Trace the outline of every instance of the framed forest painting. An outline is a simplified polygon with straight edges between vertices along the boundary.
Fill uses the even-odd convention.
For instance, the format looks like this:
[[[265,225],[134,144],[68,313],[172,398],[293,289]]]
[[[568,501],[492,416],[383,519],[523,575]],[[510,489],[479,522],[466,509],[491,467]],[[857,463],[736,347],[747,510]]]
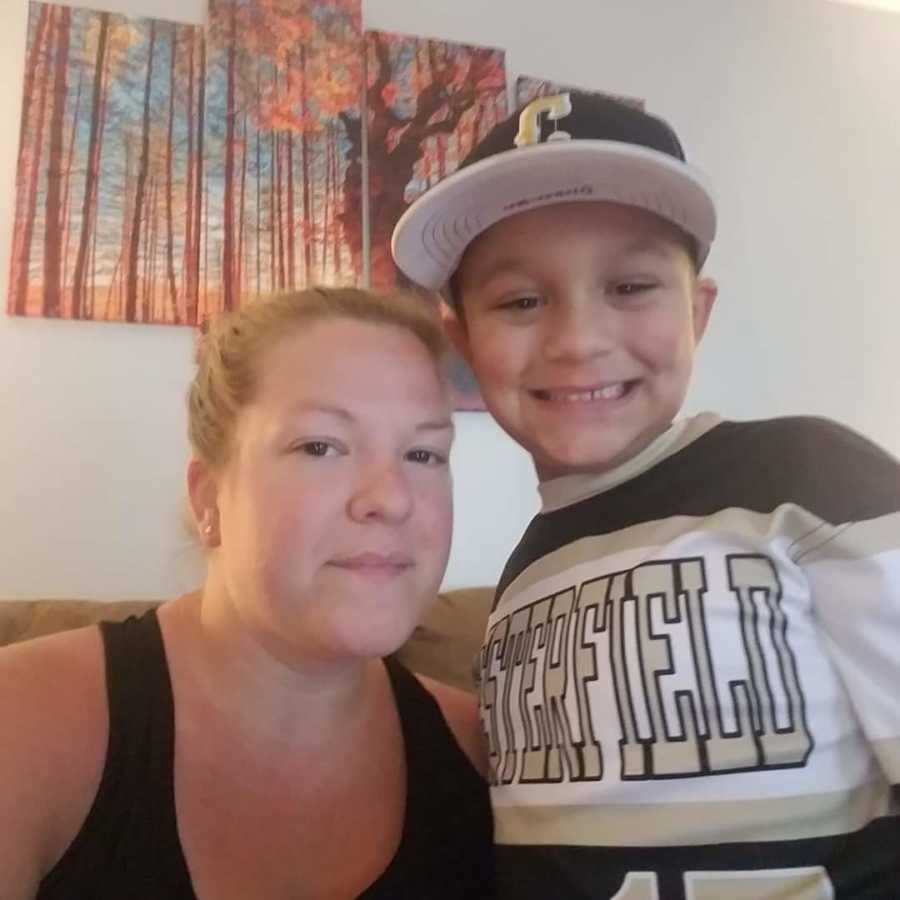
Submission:
[[[390,235],[410,202],[456,169],[474,145],[507,115],[507,82],[503,50],[378,31],[362,32],[360,0],[209,0],[208,23],[198,26],[39,2],[30,2],[7,309],[10,315],[193,326],[267,293],[321,283],[369,285],[379,290],[407,286],[390,258]],[[458,409],[483,409],[476,384],[464,363],[456,358],[451,368]]]

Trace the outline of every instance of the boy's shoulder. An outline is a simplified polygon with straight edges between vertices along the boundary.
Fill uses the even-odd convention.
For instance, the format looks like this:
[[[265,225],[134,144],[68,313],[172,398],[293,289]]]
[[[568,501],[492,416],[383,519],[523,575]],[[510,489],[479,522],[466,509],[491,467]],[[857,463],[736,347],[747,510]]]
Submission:
[[[767,513],[788,502],[799,506],[827,521],[838,522],[884,514],[900,508],[900,462],[870,440],[833,420],[812,416],[790,416],[758,420],[723,420],[709,414],[702,414],[687,422],[682,439],[649,465],[606,491],[582,491],[580,500],[590,506],[637,520],[654,515],[706,515],[729,506]],[[560,503],[554,513],[579,505]]]
[[[830,419],[813,416],[787,416],[754,421],[724,421],[686,449],[684,463],[708,483],[711,491],[724,490],[725,495],[740,494],[746,502],[730,504],[766,511],[785,503],[793,503],[829,522],[836,523],[874,517],[900,510],[900,462],[872,441],[855,431]]]
[[[708,518],[730,509],[740,514],[769,514],[790,504],[829,524],[836,525],[894,514],[900,511],[900,463],[875,444],[850,429],[830,420],[805,415],[754,421],[719,421],[677,450],[626,481],[596,492],[581,490],[568,502],[561,502],[536,516],[509,560],[501,580],[504,585],[534,561],[585,538],[608,536],[638,528],[649,539],[649,530],[667,530],[669,522],[685,517]]]

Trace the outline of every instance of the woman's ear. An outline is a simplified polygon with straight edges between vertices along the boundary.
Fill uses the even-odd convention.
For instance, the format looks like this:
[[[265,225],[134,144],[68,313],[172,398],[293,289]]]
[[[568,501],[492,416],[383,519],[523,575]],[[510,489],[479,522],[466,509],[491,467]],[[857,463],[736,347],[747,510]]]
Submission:
[[[196,458],[192,458],[188,464],[187,475],[188,494],[194,522],[204,547],[209,548],[217,547],[220,543],[219,520],[217,501],[217,481],[209,465]]]

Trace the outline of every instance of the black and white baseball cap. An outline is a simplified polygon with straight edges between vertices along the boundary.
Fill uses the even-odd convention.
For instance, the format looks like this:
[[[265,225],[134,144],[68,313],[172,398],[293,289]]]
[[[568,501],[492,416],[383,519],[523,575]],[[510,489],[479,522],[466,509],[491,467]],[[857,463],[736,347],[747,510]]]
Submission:
[[[466,247],[480,234],[505,217],[539,207],[566,202],[607,201],[644,209],[678,226],[694,242],[698,267],[705,261],[716,231],[716,215],[711,190],[704,175],[687,163],[677,135],[665,121],[604,94],[570,92],[535,99],[520,111],[496,126],[463,162],[458,170],[418,198],[405,212],[395,227],[391,244],[395,262],[406,276],[423,287],[436,290],[445,287],[459,264]]]

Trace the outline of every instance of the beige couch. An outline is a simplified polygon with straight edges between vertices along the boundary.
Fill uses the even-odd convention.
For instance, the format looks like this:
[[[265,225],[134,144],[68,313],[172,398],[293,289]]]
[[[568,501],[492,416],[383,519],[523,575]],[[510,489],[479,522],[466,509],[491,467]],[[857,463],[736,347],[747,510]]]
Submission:
[[[397,655],[412,670],[469,691],[474,691],[472,664],[480,645],[493,596],[493,588],[467,588],[442,593],[422,623]],[[159,601],[129,601],[107,602],[83,600],[55,600],[43,599],[27,601],[0,601],[0,646],[106,620],[121,620],[131,615],[139,615]]]

